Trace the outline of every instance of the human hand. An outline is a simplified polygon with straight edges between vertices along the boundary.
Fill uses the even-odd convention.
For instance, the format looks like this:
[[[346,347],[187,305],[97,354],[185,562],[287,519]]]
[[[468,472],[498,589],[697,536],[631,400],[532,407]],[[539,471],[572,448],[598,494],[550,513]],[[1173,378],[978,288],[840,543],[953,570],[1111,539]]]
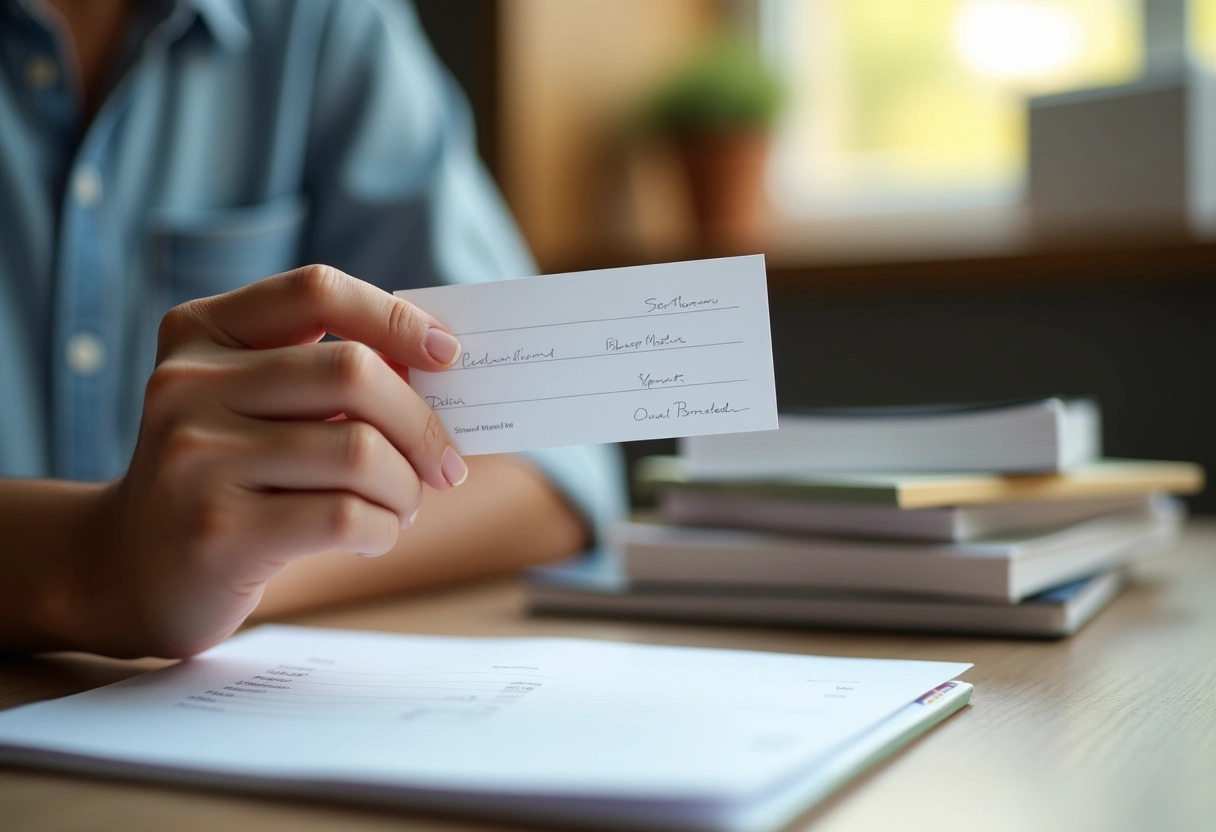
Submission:
[[[468,471],[433,411],[408,385],[408,368],[439,372],[459,356],[459,343],[437,320],[408,303],[329,267],[311,265],[223,295],[192,301],[169,311],[160,328],[157,364],[147,386],[139,440],[128,473],[104,493],[106,531],[84,575],[84,620],[92,623],[81,647],[115,655],[188,656],[221,641],[235,630],[257,605],[266,583],[294,558],[330,551],[352,551],[375,557],[390,550],[415,517],[423,484],[442,492],[462,483]],[[320,343],[326,332],[347,340]]]

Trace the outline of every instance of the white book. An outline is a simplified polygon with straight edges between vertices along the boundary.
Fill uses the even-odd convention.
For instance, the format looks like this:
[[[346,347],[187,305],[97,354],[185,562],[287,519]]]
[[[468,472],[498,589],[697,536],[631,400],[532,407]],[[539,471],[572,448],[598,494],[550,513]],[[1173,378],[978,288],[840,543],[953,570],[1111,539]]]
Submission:
[[[649,523],[623,523],[614,531],[614,542],[622,553],[623,568],[630,581],[640,583],[832,589],[929,595],[1015,602],[1071,580],[1112,569],[1161,550],[1175,542],[1184,516],[1180,505],[1164,497],[1144,507],[1085,521],[1045,534],[951,544],[798,536],[748,531],[680,527]]]
[[[1093,400],[1054,398],[1031,401],[981,405],[838,409],[780,413],[778,431],[688,437],[679,442],[689,476],[696,479],[723,477],[776,477],[826,471],[919,471],[950,472],[973,471],[1013,473],[1065,471],[1101,456],[1101,426],[1098,406]]]
[[[581,561],[534,569],[529,572],[526,588],[529,610],[538,614],[602,616],[700,622],[952,633],[1044,638],[1059,638],[1075,633],[1118,595],[1127,582],[1123,570],[1084,578],[1038,594],[1016,604],[925,597],[816,590],[759,589],[744,587],[712,587],[678,584],[630,584],[607,558],[600,561]]]
[[[952,680],[971,665],[957,663],[846,658],[640,645],[570,639],[487,639],[401,635],[263,626],[181,664],[87,692],[0,713],[0,761],[236,789],[353,800],[589,828],[662,828],[695,832],[764,832],[781,827],[818,799],[967,703],[972,686]]]
[[[699,489],[664,488],[659,495],[659,516],[664,522],[679,525],[753,529],[778,532],[950,542],[976,540],[989,537],[1050,529],[1115,512],[1146,507],[1154,497],[1149,494],[1089,499],[1018,502],[916,509],[904,509],[894,506],[784,498]]]

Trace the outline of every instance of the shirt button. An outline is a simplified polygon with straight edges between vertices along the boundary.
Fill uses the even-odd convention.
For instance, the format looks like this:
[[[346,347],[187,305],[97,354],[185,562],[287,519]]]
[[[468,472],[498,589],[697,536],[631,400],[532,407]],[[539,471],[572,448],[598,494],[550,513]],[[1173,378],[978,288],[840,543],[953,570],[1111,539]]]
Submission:
[[[105,345],[98,336],[90,332],[84,331],[73,334],[67,341],[66,346],[65,357],[68,368],[76,375],[85,377],[94,375],[101,370],[105,362],[106,354]]]
[[[44,91],[54,86],[59,80],[59,68],[57,62],[53,59],[43,55],[32,57],[25,65],[25,80],[28,87],[36,92]]]
[[[100,201],[102,193],[102,183],[100,175],[96,168],[91,165],[82,165],[73,177],[72,186],[73,199],[82,207],[90,207],[95,205]]]

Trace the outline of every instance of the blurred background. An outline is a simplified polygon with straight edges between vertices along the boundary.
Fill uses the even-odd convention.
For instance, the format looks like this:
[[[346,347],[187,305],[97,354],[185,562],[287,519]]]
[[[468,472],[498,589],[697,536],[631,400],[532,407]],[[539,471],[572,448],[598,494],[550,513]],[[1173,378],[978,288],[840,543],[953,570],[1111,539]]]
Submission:
[[[418,13],[436,50],[467,93],[477,119],[479,144],[544,273],[756,252],[767,254],[779,403],[781,407],[952,402],[1063,394],[1095,395],[1103,405],[1107,455],[1196,460],[1216,472],[1216,0],[434,0],[417,0]],[[637,443],[628,456],[668,451],[670,443]],[[1192,500],[1197,512],[1216,513],[1216,492]]]

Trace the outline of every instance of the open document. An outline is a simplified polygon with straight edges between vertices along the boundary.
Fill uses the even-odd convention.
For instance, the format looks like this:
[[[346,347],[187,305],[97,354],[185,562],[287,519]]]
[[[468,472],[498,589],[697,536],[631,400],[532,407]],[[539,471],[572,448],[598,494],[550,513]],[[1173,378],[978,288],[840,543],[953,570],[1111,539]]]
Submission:
[[[195,659],[106,687],[0,713],[0,760],[255,790],[363,800],[600,827],[645,826],[695,830],[761,830],[777,828],[853,774],[965,704],[971,686],[951,680],[970,665],[956,663],[857,659],[636,645],[567,639],[482,639],[395,635],[265,626],[230,640]]]

